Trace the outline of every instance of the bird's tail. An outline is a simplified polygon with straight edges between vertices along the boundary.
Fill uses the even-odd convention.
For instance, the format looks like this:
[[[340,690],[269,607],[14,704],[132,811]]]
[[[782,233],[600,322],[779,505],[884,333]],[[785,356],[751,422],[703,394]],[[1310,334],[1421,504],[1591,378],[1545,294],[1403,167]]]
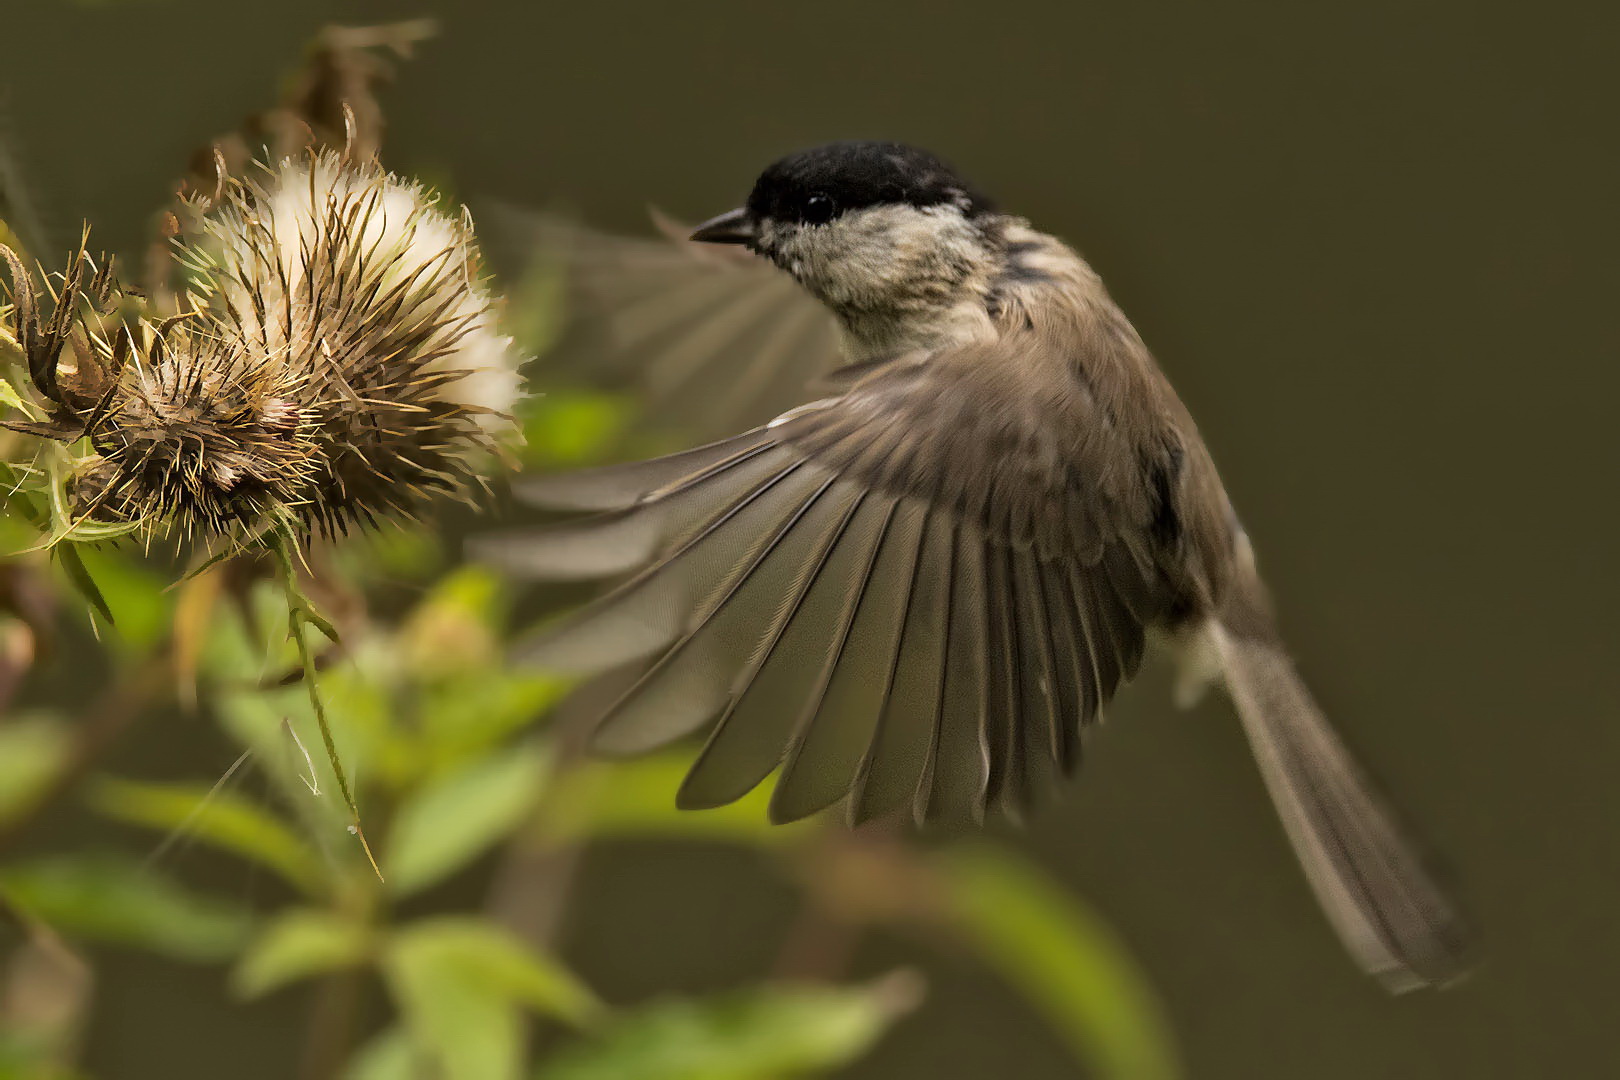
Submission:
[[[1223,675],[1267,787],[1311,885],[1348,950],[1361,966],[1395,992],[1452,981],[1466,971],[1472,938],[1460,914],[1385,801],[1345,747],[1310,694],[1269,625],[1248,629],[1253,620],[1243,619],[1241,631],[1217,624],[1211,628]]]

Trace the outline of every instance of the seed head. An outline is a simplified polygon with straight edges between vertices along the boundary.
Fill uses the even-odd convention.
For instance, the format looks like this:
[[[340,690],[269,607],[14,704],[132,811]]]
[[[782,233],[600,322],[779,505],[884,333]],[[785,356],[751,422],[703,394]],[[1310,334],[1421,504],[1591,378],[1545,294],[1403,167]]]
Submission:
[[[329,536],[378,519],[412,514],[435,494],[464,492],[477,480],[480,461],[509,432],[520,385],[512,342],[496,330],[493,301],[480,279],[478,254],[468,218],[443,214],[422,186],[330,152],[287,159],[253,180],[233,183],[202,215],[200,236],[179,248],[195,313],[142,331],[148,340],[124,365],[106,417],[91,434],[97,455],[79,471],[75,500],[105,515],[214,534],[250,530],[279,521]]]

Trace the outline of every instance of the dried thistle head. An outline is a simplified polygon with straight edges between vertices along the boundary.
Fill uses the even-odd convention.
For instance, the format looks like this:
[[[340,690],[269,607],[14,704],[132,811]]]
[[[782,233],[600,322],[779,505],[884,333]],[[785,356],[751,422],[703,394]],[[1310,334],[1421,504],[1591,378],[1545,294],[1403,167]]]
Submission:
[[[128,363],[119,362],[109,402],[88,431],[95,454],[75,474],[75,502],[99,515],[208,535],[242,533],[279,523],[332,536],[383,517],[412,514],[433,495],[463,491],[477,479],[480,460],[508,431],[520,384],[512,344],[496,327],[492,299],[479,278],[477,250],[466,215],[447,216],[420,186],[388,174],[380,166],[325,152],[288,159],[253,181],[232,183],[217,205],[205,206],[200,238],[181,248],[195,312],[155,326],[145,321],[128,332]],[[119,346],[102,344],[103,367],[112,368]]]
[[[320,448],[312,435],[317,417],[295,399],[301,381],[279,360],[261,356],[204,319],[195,325],[175,324],[151,336],[136,362],[126,366],[106,421],[90,433],[95,453],[73,476],[74,503],[105,518],[171,526],[187,536],[221,534],[275,520],[297,521],[319,461]]]

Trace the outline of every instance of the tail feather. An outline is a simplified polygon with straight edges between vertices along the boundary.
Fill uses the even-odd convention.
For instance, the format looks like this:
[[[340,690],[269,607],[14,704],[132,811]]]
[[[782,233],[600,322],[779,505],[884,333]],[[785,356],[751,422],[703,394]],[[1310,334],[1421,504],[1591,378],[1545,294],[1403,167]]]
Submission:
[[[1312,887],[1346,947],[1361,966],[1396,992],[1453,981],[1467,970],[1472,937],[1463,919],[1392,812],[1345,748],[1274,637],[1240,635],[1217,625],[1213,629],[1224,677],[1268,789]]]

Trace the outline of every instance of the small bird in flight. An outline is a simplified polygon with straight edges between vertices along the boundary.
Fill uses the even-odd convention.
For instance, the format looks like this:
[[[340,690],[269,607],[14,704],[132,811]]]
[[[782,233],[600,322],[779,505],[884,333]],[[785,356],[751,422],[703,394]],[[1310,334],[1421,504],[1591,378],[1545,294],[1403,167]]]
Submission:
[[[677,796],[682,807],[709,807],[735,800],[776,772],[770,815],[792,821],[842,801],[852,822],[905,812],[920,822],[1022,812],[1080,761],[1081,735],[1140,662],[1150,630],[1178,645],[1226,686],[1287,833],[1328,917],[1359,964],[1395,989],[1444,983],[1462,972],[1469,943],[1460,914],[1298,677],[1279,637],[1249,545],[1193,420],[1091,267],[1066,244],[999,209],[932,154],[892,142],[842,142],[791,155],[765,169],[744,206],[702,224],[693,240],[742,246],[783,270],[835,317],[848,364],[833,374],[833,392],[743,434],[662,459],[520,482],[520,497],[551,510],[586,512],[555,526],[494,539],[486,550],[515,573],[546,579],[630,575],[606,597],[525,643],[526,659],[553,669],[600,670],[639,659],[651,664],[598,725],[594,745],[607,752],[643,752],[706,729],[707,739]]]

